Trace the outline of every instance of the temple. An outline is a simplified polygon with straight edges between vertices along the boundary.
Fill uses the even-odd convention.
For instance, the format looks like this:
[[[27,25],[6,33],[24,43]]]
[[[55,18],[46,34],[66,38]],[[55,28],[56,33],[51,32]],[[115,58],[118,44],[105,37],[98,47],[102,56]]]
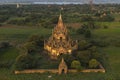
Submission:
[[[74,41],[71,39],[70,38],[68,34],[68,33],[67,29],[62,20],[62,15],[60,14],[59,18],[58,23],[54,29],[52,30],[52,34],[49,38],[49,39],[44,41],[44,49],[48,51],[52,59],[57,59],[58,56],[62,54],[71,54],[73,50],[77,49],[78,45],[77,41],[78,40]]]

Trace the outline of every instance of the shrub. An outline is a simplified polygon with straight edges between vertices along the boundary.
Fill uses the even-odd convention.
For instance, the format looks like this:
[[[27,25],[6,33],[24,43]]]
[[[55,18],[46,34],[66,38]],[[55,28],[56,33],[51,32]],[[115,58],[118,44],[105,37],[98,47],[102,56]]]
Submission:
[[[9,42],[0,42],[0,48],[6,48],[10,46]]]
[[[74,60],[73,62],[72,60],[71,67],[74,68],[79,71],[82,70],[82,67],[80,62],[76,60]]]
[[[99,62],[95,59],[91,59],[89,62],[89,68],[97,68],[99,64]]]
[[[104,29],[108,29],[108,25],[107,27],[105,24]]]

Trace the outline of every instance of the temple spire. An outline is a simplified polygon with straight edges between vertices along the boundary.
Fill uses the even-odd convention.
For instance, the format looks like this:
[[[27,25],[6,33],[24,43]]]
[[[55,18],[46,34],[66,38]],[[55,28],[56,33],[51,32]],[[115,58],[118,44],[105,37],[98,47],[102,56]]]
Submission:
[[[63,23],[62,19],[62,15],[60,14],[58,22],[58,26],[57,24],[58,27],[63,27],[64,26]]]
[[[63,57],[61,62],[64,63],[65,63]]]
[[[59,21],[62,21],[62,16],[60,12]]]

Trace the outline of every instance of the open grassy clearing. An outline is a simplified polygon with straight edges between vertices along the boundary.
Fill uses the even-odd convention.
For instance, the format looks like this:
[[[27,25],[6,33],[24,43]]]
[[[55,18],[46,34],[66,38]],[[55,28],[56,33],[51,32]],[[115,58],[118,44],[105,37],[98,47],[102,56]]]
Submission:
[[[120,57],[119,59],[120,53],[120,47],[116,47],[110,46],[109,47],[103,48],[104,53],[106,53],[108,58],[108,59],[107,63],[110,64],[106,67],[108,68],[107,71],[109,73],[116,79],[114,80],[119,80],[120,78],[119,74],[120,76],[120,67],[119,69],[120,65],[119,62],[120,64]]]
[[[15,40],[15,41],[19,40],[17,41],[22,40],[22,41],[28,38],[29,36],[37,34],[41,36],[43,36],[50,33],[52,31],[49,29],[42,28],[38,28],[34,27],[36,28],[32,27],[33,28],[29,27],[24,28],[22,27],[23,28],[17,27],[6,27],[8,28],[4,27],[1,27],[0,30],[0,39],[1,41],[4,40],[10,41],[8,40],[12,41]]]
[[[19,54],[18,50],[16,48],[10,47],[11,48],[4,49],[0,51],[0,61],[4,61],[15,60],[16,58]]]
[[[97,25],[102,26],[108,26],[108,28],[118,28],[119,27],[120,29],[120,22],[96,22]]]
[[[118,36],[119,38],[120,31],[120,27],[118,28],[114,28],[102,29],[98,29],[94,31],[94,34],[99,37],[106,36],[110,37],[114,37]]]

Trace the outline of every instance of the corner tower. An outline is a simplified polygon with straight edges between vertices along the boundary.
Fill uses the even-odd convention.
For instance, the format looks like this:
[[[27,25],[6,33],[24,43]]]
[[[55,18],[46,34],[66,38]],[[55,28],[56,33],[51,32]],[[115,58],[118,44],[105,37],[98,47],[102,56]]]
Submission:
[[[77,41],[75,41],[71,40],[68,34],[67,28],[66,27],[63,22],[62,17],[62,15],[60,14],[57,25],[56,24],[56,28],[55,26],[52,32],[52,34],[49,38],[49,39],[44,41],[44,49],[48,51],[50,56],[51,56],[52,59],[57,59],[57,55],[58,56],[62,54],[71,54],[72,51],[76,49],[77,49]]]

